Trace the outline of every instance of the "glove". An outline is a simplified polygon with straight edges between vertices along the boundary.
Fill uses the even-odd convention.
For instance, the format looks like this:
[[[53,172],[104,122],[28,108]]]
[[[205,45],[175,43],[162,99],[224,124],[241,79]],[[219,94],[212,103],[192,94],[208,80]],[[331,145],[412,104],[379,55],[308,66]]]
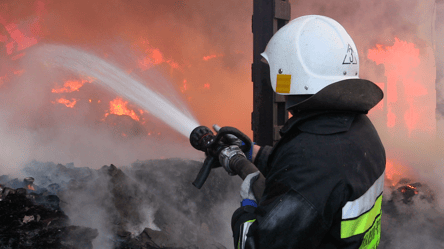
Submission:
[[[242,199],[241,204],[241,206],[245,206],[250,205],[256,207],[257,207],[257,202],[252,190],[252,186],[255,181],[259,178],[260,172],[258,171],[247,175],[247,176],[244,180],[241,186],[240,195]]]
[[[219,155],[219,161],[223,168],[231,175],[236,175],[236,172],[233,171],[230,166],[230,162],[234,157],[239,156],[246,158],[245,154],[242,151],[239,147],[235,145],[232,145],[223,149],[222,149]]]
[[[231,134],[229,134],[224,136],[221,141],[226,145],[228,146],[233,145],[241,146],[245,144],[245,143],[235,136]],[[245,152],[246,158],[251,162],[253,162],[252,157],[253,152],[253,148],[255,144],[256,143],[252,142],[251,147],[249,151]],[[222,128],[216,124],[214,124],[213,127],[213,128],[217,133]]]

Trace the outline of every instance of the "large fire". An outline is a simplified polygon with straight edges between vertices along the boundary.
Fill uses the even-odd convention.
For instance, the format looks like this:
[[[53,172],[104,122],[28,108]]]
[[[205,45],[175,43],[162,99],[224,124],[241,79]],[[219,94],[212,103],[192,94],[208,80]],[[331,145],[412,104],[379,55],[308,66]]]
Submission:
[[[141,120],[140,119],[140,117],[136,114],[134,110],[130,110],[127,105],[128,105],[128,101],[124,101],[122,98],[118,97],[117,98],[110,102],[109,108],[109,112],[105,114],[105,118],[106,117],[110,114],[121,115],[125,115],[129,116],[133,119],[137,121]],[[143,114],[143,112],[144,111],[140,110],[140,113]]]
[[[434,82],[430,76],[424,75],[428,70],[429,65],[420,59],[420,50],[415,44],[395,38],[392,46],[385,46],[380,44],[376,44],[375,48],[368,50],[368,59],[372,60],[378,65],[383,65],[385,72],[386,82],[377,83],[380,88],[384,90],[385,98],[373,111],[382,114],[386,119],[386,126],[390,134],[398,138],[406,138],[413,139],[412,134],[421,134],[420,138],[424,140],[434,134],[435,124],[434,105]],[[416,177],[418,174],[411,168],[394,159],[394,156],[389,153],[386,168],[386,174],[388,182],[394,185],[402,178],[407,177]]]
[[[118,58],[114,61],[129,74],[142,75],[152,69],[158,70],[167,76],[175,91],[183,95],[182,99],[202,124],[209,125],[215,123],[237,127],[251,136],[250,117],[252,106],[252,94],[245,94],[252,90],[248,63],[243,63],[250,60],[247,55],[251,49],[251,43],[240,42],[234,37],[224,37],[229,29],[220,34],[224,39],[215,40],[209,37],[211,33],[189,24],[192,19],[176,22],[169,16],[162,16],[165,12],[147,2],[140,4],[134,9],[135,5],[122,1],[118,1],[106,11],[97,13],[96,6],[108,6],[107,1],[91,2],[82,0],[69,3],[45,0],[33,0],[25,5],[6,3],[1,4],[0,13],[0,43],[11,61],[26,59],[30,48],[45,43],[51,43],[71,45],[111,59],[120,56],[116,51],[133,56],[130,60]],[[92,82],[84,79],[66,81],[50,90],[53,94],[60,94],[52,102],[76,108],[83,99],[88,100],[95,96],[88,96],[81,91],[84,84]],[[0,69],[0,87],[18,77],[19,67],[11,66],[11,70]],[[174,94],[167,93],[167,98],[178,99]],[[180,7],[190,11],[189,7],[195,3]],[[227,103],[225,94],[233,96]],[[74,13],[71,9],[82,9],[83,11]],[[134,118],[139,115],[136,110],[134,115],[130,114]],[[102,116],[106,109],[102,104]],[[224,102],[223,108],[216,104]],[[226,49],[227,42],[233,44]],[[237,86],[227,88],[223,85]],[[73,75],[78,78],[83,76]],[[151,84],[147,79],[146,84]],[[74,105],[73,98],[77,101]],[[104,102],[105,98],[100,97]]]
[[[413,131],[424,131],[432,134],[434,129],[434,107],[430,105],[430,111],[424,111],[424,102],[428,95],[430,86],[428,86],[426,80],[421,75],[424,70],[421,66],[420,51],[414,44],[395,38],[393,46],[384,46],[380,44],[376,44],[376,48],[368,50],[368,58],[373,61],[378,65],[383,64],[387,81],[388,82],[379,84],[385,92],[386,104],[385,108],[387,123],[387,127],[397,129],[407,128],[408,134],[410,137]],[[383,103],[378,107],[382,109]],[[433,114],[429,112],[433,110]]]
[[[244,34],[246,29],[250,34],[251,27],[234,31],[223,26],[214,37],[209,37],[205,34],[214,32],[205,25],[203,32],[189,20],[202,20],[190,17],[192,13],[186,12],[182,15],[159,15],[164,10],[148,3],[141,3],[136,7],[124,1],[116,1],[113,7],[99,13],[96,7],[109,2],[100,0],[93,4],[88,1],[73,1],[68,4],[45,0],[33,0],[25,7],[8,3],[0,4],[0,43],[8,63],[2,63],[0,70],[0,89],[4,89],[5,84],[27,73],[17,63],[28,56],[28,49],[41,43],[58,43],[76,46],[103,55],[107,59],[112,57],[114,43],[127,50],[121,53],[133,53],[132,61],[117,61],[128,74],[134,74],[141,77],[152,69],[158,70],[168,77],[175,91],[179,93],[202,124],[207,126],[215,123],[237,127],[251,137],[252,87],[250,69],[251,39],[247,43],[233,35],[234,43],[225,34]],[[384,67],[385,83],[382,79],[377,83],[385,92],[385,98],[373,111],[384,117],[384,125],[393,133],[403,129],[407,138],[419,132],[433,134],[435,120],[433,103],[424,100],[434,95],[433,88],[425,84],[423,74],[424,62],[419,45],[395,37],[390,45],[375,44],[369,51],[366,58]],[[82,102],[89,102],[88,107],[95,108],[94,117],[101,119],[112,114],[119,116],[126,115],[143,125],[144,111],[131,107],[127,101],[119,97],[96,95],[82,92],[95,80],[75,75],[70,80],[58,82],[63,84],[46,90],[56,96],[49,101],[55,104],[69,108],[79,108]],[[399,167],[400,163],[390,159],[387,163],[387,175],[392,179],[406,171],[408,167]],[[149,131],[148,135],[160,135],[158,131]],[[171,20],[172,16],[179,18],[183,21]],[[71,9],[83,9],[75,14]],[[10,62],[18,62],[9,66]],[[226,33],[222,30],[230,30]],[[433,112],[424,111],[429,109]]]

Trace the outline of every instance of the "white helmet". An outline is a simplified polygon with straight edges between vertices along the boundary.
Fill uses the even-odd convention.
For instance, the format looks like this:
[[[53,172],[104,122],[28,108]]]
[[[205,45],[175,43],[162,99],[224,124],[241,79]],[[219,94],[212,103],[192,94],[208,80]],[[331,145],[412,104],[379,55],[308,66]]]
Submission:
[[[272,88],[276,93],[284,95],[304,95],[315,94],[325,87],[329,85],[342,80],[359,78],[359,60],[357,50],[353,41],[347,32],[339,23],[332,19],[324,16],[314,15],[310,15],[297,18],[293,20],[276,32],[269,42],[264,53],[260,54],[266,59],[270,67],[270,73]]]

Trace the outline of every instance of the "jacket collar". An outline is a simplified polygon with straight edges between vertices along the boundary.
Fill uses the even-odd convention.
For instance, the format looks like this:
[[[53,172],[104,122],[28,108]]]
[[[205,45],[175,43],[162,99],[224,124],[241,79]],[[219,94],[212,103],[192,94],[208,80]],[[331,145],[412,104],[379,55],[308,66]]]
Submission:
[[[360,112],[340,111],[336,111],[325,110],[321,111],[306,111],[296,112],[293,117],[288,120],[285,124],[280,131],[281,138],[287,134],[293,133],[296,129],[303,132],[315,134],[331,134],[348,131],[355,116]]]

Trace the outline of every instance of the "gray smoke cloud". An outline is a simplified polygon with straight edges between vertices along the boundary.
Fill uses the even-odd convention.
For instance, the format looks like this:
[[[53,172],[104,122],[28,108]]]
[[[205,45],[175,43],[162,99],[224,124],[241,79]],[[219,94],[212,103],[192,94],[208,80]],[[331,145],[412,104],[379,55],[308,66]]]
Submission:
[[[134,238],[139,235],[147,228],[156,231],[161,231],[161,236],[152,238],[157,245],[168,248],[208,248],[212,249],[231,248],[232,244],[231,234],[226,232],[230,230],[230,219],[233,208],[239,205],[238,187],[240,182],[239,178],[230,176],[221,169],[213,170],[202,189],[195,188],[191,183],[202,164],[200,161],[186,160],[177,158],[172,159],[137,161],[130,166],[118,168],[114,166],[105,166],[98,170],[75,167],[72,163],[66,165],[33,161],[24,168],[23,173],[34,177],[37,191],[41,191],[45,188],[50,191],[55,191],[60,198],[60,206],[70,219],[72,225],[94,228],[99,231],[98,237],[93,241],[94,248],[125,248],[119,245],[130,237]]]

